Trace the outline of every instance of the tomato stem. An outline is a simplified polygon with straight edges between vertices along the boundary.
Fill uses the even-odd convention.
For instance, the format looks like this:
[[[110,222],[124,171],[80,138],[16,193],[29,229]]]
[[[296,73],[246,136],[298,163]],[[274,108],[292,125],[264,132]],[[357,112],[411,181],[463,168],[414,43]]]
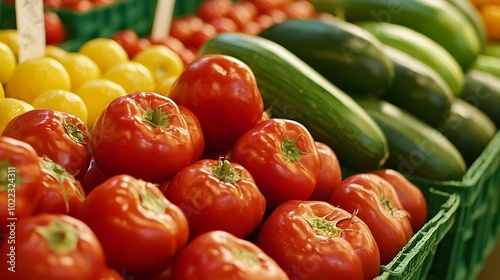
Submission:
[[[285,133],[285,138],[282,143],[281,148],[281,152],[284,157],[289,161],[293,163],[300,163],[300,159],[305,153],[299,150],[297,146],[296,147],[296,142],[298,138],[298,136],[293,139],[290,140],[286,134]]]
[[[314,215],[312,215],[308,222],[310,226],[314,229],[315,233],[315,234],[323,236],[332,237],[339,237],[343,230],[337,227],[337,221],[331,221],[327,220],[323,217],[319,217]]]
[[[242,248],[232,248],[232,250],[231,251],[234,256],[246,262],[247,263],[254,265],[260,265],[260,262],[257,256],[251,252]]]
[[[66,123],[64,120],[63,125],[70,138],[75,142],[81,144],[86,144],[85,137],[86,139],[86,134],[80,129],[78,127],[78,123],[74,124],[69,121],[67,122]]]
[[[168,115],[163,112],[161,106],[158,106],[153,109],[152,108],[148,108],[144,111],[143,116],[144,120],[152,126],[160,130],[162,130],[166,128],[169,124],[169,122],[171,115]]]
[[[65,254],[70,251],[76,249],[79,239],[78,233],[76,229],[70,225],[59,221],[55,221],[50,224],[46,226],[38,226],[35,231],[42,236],[46,241],[49,247],[57,253],[60,254]]]
[[[164,214],[167,208],[167,205],[150,191],[150,190],[147,189],[146,184],[148,184],[144,181],[140,181],[141,187],[140,193],[139,193],[141,200],[141,204],[144,208],[153,212],[157,214]]]
[[[385,209],[390,212],[390,213],[393,217],[394,211],[395,209],[393,208],[391,203],[385,196],[381,195],[380,194],[379,198],[384,208]]]
[[[211,171],[218,179],[222,181],[227,182],[234,184],[240,179],[239,173],[234,169],[229,161],[225,159],[220,159],[216,165],[216,166],[212,167]]]

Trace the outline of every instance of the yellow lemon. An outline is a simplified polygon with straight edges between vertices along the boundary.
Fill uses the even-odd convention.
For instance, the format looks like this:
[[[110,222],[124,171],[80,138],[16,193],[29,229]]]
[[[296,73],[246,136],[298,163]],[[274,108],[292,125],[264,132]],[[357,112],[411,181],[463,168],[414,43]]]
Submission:
[[[95,38],[90,40],[83,44],[79,50],[79,54],[80,53],[87,56],[95,62],[100,68],[103,73],[113,66],[124,62],[129,61],[128,55],[123,47],[119,43],[112,39],[108,38]]]
[[[145,66],[137,62],[133,61],[129,61],[114,66],[108,70],[103,74],[102,78],[112,81],[122,86],[127,93],[130,94],[135,92],[148,91],[154,91],[156,88],[156,83],[152,74]]]
[[[52,45],[47,45],[45,51],[45,56],[48,57],[53,58],[59,61],[63,57],[67,54],[68,54],[65,50],[59,47]]]
[[[57,89],[71,91],[71,82],[69,74],[62,64],[53,58],[42,57],[27,60],[17,65],[11,77],[7,83],[5,89],[7,97],[16,98],[30,103],[42,93],[52,89]]]
[[[16,66],[17,61],[15,56],[11,49],[4,43],[0,41],[0,84],[5,84],[10,78]]]
[[[0,42],[2,42],[6,44],[12,51],[17,59],[18,58],[19,50],[19,37],[16,29],[4,29],[0,31]]]
[[[86,105],[88,113],[88,117],[87,128],[92,129],[94,124],[98,117],[110,102],[116,98],[123,96],[127,94],[125,90],[120,85],[108,80],[100,79],[92,80],[85,83],[78,88],[75,92],[78,96],[80,96]]]
[[[15,117],[23,113],[35,109],[32,105],[24,101],[13,98],[4,98],[0,100],[0,134],[2,133],[5,127],[8,123],[11,120]]]
[[[183,62],[180,56],[174,51],[168,47],[161,45],[154,45],[142,50],[134,56],[133,60],[138,62],[146,66],[150,70],[154,77],[157,83],[169,77],[178,77],[184,68]]]
[[[87,123],[88,119],[88,114],[86,106],[84,102],[81,97],[74,93],[69,91],[54,89],[56,90],[49,90],[39,95],[32,103],[33,107],[38,108],[45,108],[68,113],[73,115],[79,118],[82,122]]]
[[[164,96],[168,97],[173,84],[174,84],[177,79],[176,77],[167,77],[158,83],[155,92],[156,92]]]
[[[89,80],[98,79],[101,75],[101,71],[98,65],[92,60],[88,57],[82,54],[76,53],[69,53],[59,59],[60,63],[65,67],[68,72],[70,76],[72,89],[74,91],[80,87],[84,83]]]

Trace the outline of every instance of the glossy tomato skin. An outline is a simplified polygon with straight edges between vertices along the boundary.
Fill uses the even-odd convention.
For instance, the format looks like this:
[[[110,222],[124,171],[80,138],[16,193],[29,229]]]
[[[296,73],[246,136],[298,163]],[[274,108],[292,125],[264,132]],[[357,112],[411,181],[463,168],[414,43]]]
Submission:
[[[231,234],[223,231],[210,231],[199,236],[191,242],[178,256],[172,268],[172,273],[169,280],[184,280],[193,279],[216,280],[224,279],[245,280],[287,280],[288,278],[285,272],[278,266],[276,262],[272,259],[254,244],[248,241],[238,238]]]
[[[392,169],[381,169],[373,173],[387,180],[393,186],[396,191],[404,209],[410,213],[411,217],[411,224],[414,232],[417,232],[425,223],[427,216],[427,202],[421,190],[414,184],[407,179],[404,175],[397,171]]]
[[[309,200],[313,200],[328,201],[336,186],[341,183],[342,179],[342,173],[340,165],[337,157],[335,153],[329,146],[324,143],[315,141],[315,144],[321,159],[321,172],[313,192]]]
[[[403,207],[393,186],[387,181],[381,177],[374,174],[366,173],[359,173],[346,178],[335,190],[328,202],[352,213],[357,212],[357,216],[367,224],[371,231],[379,247],[381,264],[384,265],[389,263],[412,237],[413,233],[410,221],[410,215]]]
[[[70,216],[57,214],[41,214],[18,221],[16,225],[16,235],[15,244],[2,243],[0,247],[0,279],[19,280],[80,280],[97,279],[106,265],[103,250],[97,238],[87,225],[81,221]],[[8,270],[11,251],[11,246],[15,246],[15,272]]]
[[[263,111],[263,101],[253,73],[249,67],[239,60],[225,55],[213,54],[200,56],[187,65],[173,86],[169,95],[176,103],[189,109],[197,116],[201,124],[207,149],[216,152],[224,152],[231,149],[234,144],[242,134],[251,129],[261,118]]]
[[[96,121],[91,136],[91,144],[94,159],[98,167],[108,176],[127,174],[143,180],[155,183],[159,183],[171,178],[177,172],[191,163],[194,156],[194,144],[188,123],[175,103],[169,98],[153,92],[139,92],[117,98],[108,104]]]
[[[367,225],[358,217],[344,210],[322,201],[310,201],[290,200],[278,206],[264,223],[258,237],[256,244],[266,253],[275,260],[291,279],[313,279],[318,280],[335,278],[336,279],[372,279],[378,275],[380,271],[379,251],[376,242]]]
[[[76,180],[73,176],[63,169],[64,168],[46,157],[39,157],[40,165],[42,171],[44,175],[42,179],[43,188],[42,189],[42,195],[34,212],[35,215],[43,213],[60,214],[64,214],[75,217],[85,198],[85,194],[80,182]]]
[[[20,220],[32,215],[41,196],[42,192],[42,172],[39,165],[38,156],[33,147],[25,142],[4,136],[0,136],[0,236],[11,230],[6,226],[11,222],[7,219],[10,217]],[[5,240],[9,240],[8,234]]]
[[[157,186],[151,183],[136,179],[128,175],[115,175],[94,189],[86,198],[77,217],[89,225],[100,241],[104,249],[108,265],[121,273],[137,277],[148,277],[159,273],[168,268],[177,252],[186,244],[188,237],[188,225],[187,220],[180,208],[168,201],[160,191]]]
[[[74,115],[49,109],[35,109],[19,115],[10,121],[6,126],[2,134],[28,143],[36,150],[39,156],[47,156],[55,162],[63,167],[78,180],[82,178],[87,170],[91,159],[91,154],[89,146],[90,138],[90,134],[85,124],[78,118]]]
[[[99,185],[109,179],[109,178],[110,177],[103,173],[95,163],[96,162],[92,159],[90,163],[88,171],[86,173],[80,182],[81,185],[85,194],[87,194]]]
[[[57,45],[63,42],[66,36],[65,31],[64,25],[61,19],[57,13],[50,11],[44,11],[44,24],[46,32],[45,34],[46,44],[49,45]]]
[[[165,193],[167,199],[182,209],[189,222],[190,240],[203,233],[214,230],[223,230],[243,239],[255,229],[263,217],[266,206],[265,198],[256,186],[252,176],[243,166],[226,160],[204,159],[181,170],[171,181]]]
[[[272,209],[289,199],[307,200],[312,194],[318,178],[320,174],[321,164],[320,158],[313,139],[308,130],[301,124],[292,120],[272,118],[259,123],[246,133],[242,135],[234,146],[231,153],[231,159],[240,164],[250,171],[257,185],[266,198],[267,208]]]
[[[186,121],[192,137],[193,145],[193,158],[191,162],[193,163],[199,160],[203,156],[205,146],[205,142],[203,132],[199,121],[195,114],[185,107],[180,105],[178,105],[179,110],[181,114],[182,114]]]

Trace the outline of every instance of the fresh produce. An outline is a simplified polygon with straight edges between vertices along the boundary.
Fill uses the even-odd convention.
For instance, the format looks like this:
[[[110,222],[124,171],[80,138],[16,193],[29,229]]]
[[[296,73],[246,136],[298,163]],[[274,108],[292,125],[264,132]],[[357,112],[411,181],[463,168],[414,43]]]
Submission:
[[[201,48],[199,55],[214,54],[223,54],[235,57],[248,65],[255,75],[264,103],[265,107],[271,107],[273,116],[295,120],[304,125],[315,139],[328,145],[335,151],[341,164],[353,166],[359,169],[372,170],[382,165],[388,157],[388,149],[386,140],[381,130],[358,104],[301,60],[281,46],[269,40],[259,37],[236,33],[223,33],[213,38]],[[343,133],[334,133],[341,130]],[[257,55],[260,59],[255,59]]]
[[[480,49],[484,49],[485,45],[487,44],[489,39],[485,24],[480,13],[477,10],[472,2],[477,0],[446,0],[450,3],[467,18],[476,31],[478,35],[482,48]]]
[[[500,78],[500,57],[491,56],[482,54],[477,57],[477,58],[472,66],[470,70],[477,70],[489,73],[496,76]]]
[[[156,185],[132,177],[128,175],[115,175],[94,189],[87,197],[81,207],[77,217],[88,225],[95,234],[102,245],[106,258],[107,263],[113,268],[121,272],[138,277],[154,276],[168,268],[177,252],[185,246],[188,238],[188,223],[181,209],[167,200]]]
[[[499,27],[500,19],[500,3],[490,3],[478,7],[479,12],[486,30],[488,40],[496,41],[500,40],[500,31]]]
[[[380,257],[380,261],[382,265],[389,263],[410,239],[413,234],[413,230],[411,224],[411,215],[404,209],[395,189],[388,181],[377,175],[368,173],[363,174],[361,173],[349,177],[343,180],[341,184],[337,186],[328,202],[345,210],[350,213],[354,213],[367,225],[375,240],[379,249]]]
[[[356,214],[322,201],[311,201],[289,200],[275,209],[264,223],[255,243],[266,253],[275,260],[278,264],[288,275],[291,280],[296,278],[321,280],[326,279],[331,279],[332,275],[339,279],[372,279],[380,273],[380,266],[379,249],[373,236],[366,223],[359,218]]]
[[[30,144],[36,151],[39,156],[46,156],[58,164],[64,167],[71,175],[80,180],[88,169],[92,155],[90,149],[90,134],[84,123],[76,117],[70,114],[49,109],[35,109],[17,116],[8,123],[1,135],[14,138]]]
[[[500,127],[500,110],[497,109],[500,108],[500,79],[492,74],[486,72],[475,70],[470,70],[465,77],[465,86],[462,95],[462,99],[477,107],[491,119],[498,128]]]
[[[302,60],[343,91],[349,94],[370,94],[383,95],[391,85],[394,77],[394,68],[392,62],[383,50],[382,44],[371,34],[351,23],[339,20],[306,19],[308,20],[289,20],[275,24],[258,35],[282,46]]]
[[[447,1],[425,0],[414,0],[394,2],[390,0],[312,0],[312,3],[318,12],[327,12],[345,18],[348,22],[365,21],[372,21],[389,22],[406,26],[427,36],[445,48],[458,62],[464,71],[468,69],[482,49],[481,40],[474,27],[467,17],[452,4]]]
[[[479,156],[486,147],[497,132],[497,127],[489,117],[479,109],[473,105],[461,99],[457,98],[453,101],[449,114],[446,117],[445,122],[441,124],[438,128],[460,152],[465,160],[467,166],[470,166]]]
[[[96,121],[91,136],[90,143],[94,159],[101,170],[108,176],[123,174],[128,174],[140,179],[156,183],[160,183],[173,177],[178,171],[192,163],[195,145],[190,128],[175,102],[166,97],[149,92],[139,92],[114,99],[106,108]]]
[[[44,11],[44,15],[45,37],[45,43],[49,45],[56,45],[61,43],[65,40],[66,34],[65,27],[64,29],[64,24],[58,14],[52,11]]]
[[[327,145],[321,142],[315,141],[315,145],[317,150],[320,157],[321,165],[321,169],[319,178],[318,178],[315,186],[313,192],[309,198],[309,200],[314,200],[327,201],[330,197],[335,188],[342,180],[342,174],[341,167],[338,161],[338,159],[334,151]]]
[[[240,238],[245,238],[255,229],[263,218],[266,206],[266,201],[256,184],[250,172],[241,165],[222,159],[205,159],[197,162],[179,171],[171,180],[164,194],[169,201],[179,206],[184,213],[189,223],[189,235],[191,240],[204,233],[214,230],[222,230]]]
[[[431,68],[422,62],[399,50],[388,46],[384,46],[384,51],[394,64],[395,74],[394,81],[391,87],[388,91],[382,98],[404,110],[412,114],[426,123],[434,127],[440,125],[444,120],[444,115],[450,108],[454,98],[453,94],[448,86],[440,76]]]
[[[357,25],[365,29],[375,36],[380,41],[384,44],[397,49],[424,63],[438,73],[450,88],[455,96],[460,95],[464,85],[464,74],[460,66],[454,57],[445,49],[440,45],[425,35],[405,26],[386,22],[367,21],[363,22],[356,22]]]
[[[466,170],[466,164],[464,158],[452,143],[442,134],[438,131],[409,113],[381,99],[363,97],[357,97],[356,100],[368,113],[376,122],[382,130],[389,144],[389,157],[383,167],[394,169],[407,176],[415,176],[424,178],[430,180],[442,181],[451,180],[461,180]]]

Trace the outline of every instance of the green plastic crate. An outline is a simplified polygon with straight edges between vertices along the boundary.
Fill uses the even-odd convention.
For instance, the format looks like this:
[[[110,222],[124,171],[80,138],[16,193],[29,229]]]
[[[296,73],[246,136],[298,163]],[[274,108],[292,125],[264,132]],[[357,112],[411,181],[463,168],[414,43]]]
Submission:
[[[439,245],[435,258],[435,262],[429,271],[428,279],[450,280],[475,279],[483,267],[488,255],[495,246],[500,235],[500,132],[498,132],[483,152],[467,171],[462,181],[449,181],[439,182],[410,177],[409,178],[422,189],[434,189],[460,195],[461,201],[457,211],[457,220],[451,230]]]

